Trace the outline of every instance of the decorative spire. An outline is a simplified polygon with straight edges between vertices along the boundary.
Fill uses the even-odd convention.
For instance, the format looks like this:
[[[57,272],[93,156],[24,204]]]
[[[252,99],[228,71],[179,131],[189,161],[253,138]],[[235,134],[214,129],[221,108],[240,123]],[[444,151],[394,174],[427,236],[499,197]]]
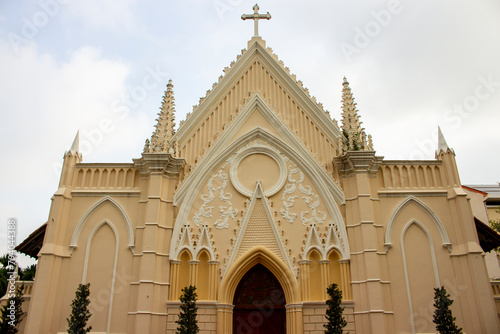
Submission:
[[[79,152],[79,130],[78,130],[76,135],[69,152],[73,155],[78,154]]]
[[[443,153],[447,153],[448,151],[454,153],[453,149],[450,148],[447,143],[441,130],[439,126],[438,127],[438,148],[436,152],[436,157],[443,152]]]
[[[76,135],[69,151],[65,151],[64,155],[64,159],[65,158],[69,156],[75,156],[79,158],[81,162],[82,156],[82,155],[79,151],[79,132],[78,130]]]
[[[359,119],[358,111],[356,107],[357,104],[354,102],[354,98],[352,94],[351,89],[347,80],[345,76],[343,79],[342,100],[342,129],[348,133],[351,132],[359,133],[363,130],[361,127],[361,123]]]
[[[364,130],[361,126],[362,123],[359,116],[349,84],[346,78],[343,78],[342,101],[342,121],[343,145],[339,146],[339,154],[342,154],[348,151],[358,151],[360,150],[364,151],[373,150],[373,145],[371,135],[367,136]]]
[[[166,91],[163,97],[162,105],[158,114],[157,123],[156,125],[150,141],[146,141],[146,144],[144,148],[144,152],[155,153],[170,153],[169,143],[175,132],[174,128],[175,124],[175,104],[174,97],[172,80],[169,80]]]

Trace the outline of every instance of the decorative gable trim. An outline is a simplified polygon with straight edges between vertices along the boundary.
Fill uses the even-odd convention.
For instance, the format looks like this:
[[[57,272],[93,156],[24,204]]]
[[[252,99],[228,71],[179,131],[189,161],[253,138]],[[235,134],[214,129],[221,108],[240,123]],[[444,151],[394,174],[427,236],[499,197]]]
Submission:
[[[181,233],[182,233],[179,239],[177,244],[173,243],[172,242],[173,247],[175,244],[176,248],[175,251],[170,253],[173,254],[172,260],[177,260],[179,256],[179,255],[183,250],[187,250],[190,254],[192,259],[194,260],[195,258],[195,251],[193,245],[191,233],[191,227],[187,224],[186,224],[182,226]]]
[[[213,241],[211,240],[211,236],[209,232],[209,228],[208,225],[204,224],[201,228],[201,233],[200,233],[195,252],[193,259],[197,259],[199,255],[199,254],[202,250],[206,250],[209,253],[211,262],[212,261],[216,261],[217,260],[215,251],[213,245]]]
[[[203,100],[192,115],[185,121],[172,138],[173,142],[177,141],[182,146],[187,139],[190,138],[193,132],[198,125],[203,123],[209,116],[215,105],[220,99],[228,93],[235,81],[254,61],[255,57],[259,57],[263,64],[277,76],[277,81],[282,84],[282,88],[290,95],[295,97],[303,110],[309,115],[315,124],[334,145],[337,145],[341,133],[338,127],[330,118],[311,98],[305,89],[300,85],[301,81],[296,81],[295,77],[286,72],[284,66],[277,61],[260,43],[254,42],[250,47],[226,74],[214,88]]]
[[[339,242],[339,230],[334,224],[330,224],[328,228],[327,233],[326,241],[321,239],[318,231],[318,227],[316,224],[312,224],[308,227],[308,231],[307,239],[304,244],[302,256],[302,261],[307,261],[309,253],[312,249],[316,249],[320,253],[322,260],[328,260],[328,255],[334,248],[340,255],[342,260],[350,260],[350,254],[345,252],[345,246],[341,238]]]
[[[332,249],[334,249],[338,251],[342,257],[342,259],[349,259],[350,255],[349,254],[345,254],[343,249],[344,249],[343,239],[339,239],[339,229],[334,224],[330,224],[328,230],[328,234],[325,245],[325,259],[326,261],[328,255]]]
[[[302,260],[307,260],[307,257],[309,253],[312,249],[316,249],[321,255],[322,259],[325,260],[326,256],[324,247],[323,243],[319,237],[317,229],[318,229],[316,224],[311,224],[308,228],[309,232],[303,254],[302,255]]]
[[[283,260],[290,270],[293,271],[293,269],[288,257],[277,228],[270,210],[263,190],[260,182],[257,182],[257,184],[246,215],[244,219],[237,239],[231,255],[227,264],[226,270],[223,272],[222,277],[224,277],[228,269],[233,263],[236,259],[238,253],[251,217],[257,200],[261,200],[263,204],[265,212],[274,235],[276,241],[280,250],[281,256]]]

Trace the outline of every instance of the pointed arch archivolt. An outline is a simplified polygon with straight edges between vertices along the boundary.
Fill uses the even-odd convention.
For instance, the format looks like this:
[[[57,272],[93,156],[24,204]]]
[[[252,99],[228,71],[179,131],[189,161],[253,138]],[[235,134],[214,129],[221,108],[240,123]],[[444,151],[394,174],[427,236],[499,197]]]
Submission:
[[[218,298],[218,302],[222,304],[232,304],[235,291],[240,281],[245,274],[249,270],[257,264],[262,264],[277,278],[284,292],[287,304],[294,304],[300,302],[300,293],[299,286],[292,271],[288,267],[279,257],[265,247],[260,246],[256,246],[238,258],[228,270],[226,275],[220,285]]]
[[[402,203],[400,203],[393,213],[388,223],[385,235],[385,246],[387,251],[392,245],[392,231],[396,220],[399,215],[404,208],[411,204],[414,204],[427,214],[438,230],[440,234],[443,246],[447,248],[450,253],[451,251],[451,243],[447,232],[444,226],[440,220],[437,216],[427,205],[417,198],[412,195],[405,199]]]
[[[284,292],[286,301],[286,333],[297,334],[303,333],[303,319],[302,306],[299,286],[292,272],[281,259],[267,248],[260,246],[256,246],[244,254],[234,262],[223,279],[219,289],[217,301],[217,333],[223,334],[232,333],[233,305],[233,300],[238,284],[246,273],[257,264],[263,265],[275,276]]]
[[[178,235],[181,231],[182,224],[188,221],[188,216],[196,197],[218,166],[222,164],[234,153],[249,143],[256,139],[260,139],[290,158],[304,173],[313,183],[322,199],[333,222],[339,228],[339,233],[344,242],[344,248],[341,253],[345,259],[348,259],[350,254],[347,235],[342,216],[337,205],[343,204],[345,200],[344,195],[340,189],[331,178],[327,175],[310,155],[298,142],[293,145],[280,139],[272,134],[261,128],[257,127],[226,146],[218,148],[218,143],[214,148],[180,188],[174,197],[174,205],[179,205],[180,207],[173,233],[174,237]],[[176,254],[176,244],[172,243],[170,251],[171,254]],[[265,103],[256,95],[256,102]]]
[[[80,235],[84,226],[88,220],[89,217],[100,208],[108,203],[117,209],[123,218],[127,229],[128,237],[128,246],[133,254],[134,242],[134,233],[132,225],[130,219],[125,211],[118,202],[109,196],[106,196],[94,204],[82,217],[76,227],[73,233],[69,247],[70,249],[70,254],[77,247]]]

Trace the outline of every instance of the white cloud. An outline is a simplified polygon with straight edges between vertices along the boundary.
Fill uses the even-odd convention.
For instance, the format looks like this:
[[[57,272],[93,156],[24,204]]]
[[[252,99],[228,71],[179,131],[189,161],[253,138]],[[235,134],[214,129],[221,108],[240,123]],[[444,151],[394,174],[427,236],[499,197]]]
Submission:
[[[104,58],[97,49],[85,45],[74,51],[66,62],[59,62],[51,55],[39,53],[33,43],[21,49],[19,55],[14,54],[7,43],[0,41],[0,60],[2,75],[0,79],[0,103],[2,110],[1,130],[3,139],[0,143],[2,155],[9,158],[0,167],[1,180],[0,188],[5,190],[1,195],[0,202],[5,203],[0,209],[0,221],[5,221],[9,217],[16,217],[19,222],[19,242],[45,221],[50,203],[49,199],[57,187],[59,175],[53,167],[62,162],[63,152],[69,148],[77,129],[90,133],[99,128],[102,120],[106,119],[114,125],[113,130],[106,133],[103,140],[94,142],[85,159],[96,155],[98,162],[106,155],[108,161],[125,146],[129,149],[134,143],[139,146],[144,139],[138,137],[145,131],[136,131],[142,127],[147,127],[144,114],[133,112],[120,116],[112,110],[113,103],[126,93],[129,88],[125,83],[130,71],[129,65]],[[3,230],[4,224],[0,224],[0,234]]]
[[[67,6],[69,14],[73,17],[84,21],[86,26],[87,24],[93,28],[103,28],[124,31],[129,31],[133,30],[138,22],[134,10],[134,6],[139,3],[135,0],[106,1],[96,0],[73,0]]]

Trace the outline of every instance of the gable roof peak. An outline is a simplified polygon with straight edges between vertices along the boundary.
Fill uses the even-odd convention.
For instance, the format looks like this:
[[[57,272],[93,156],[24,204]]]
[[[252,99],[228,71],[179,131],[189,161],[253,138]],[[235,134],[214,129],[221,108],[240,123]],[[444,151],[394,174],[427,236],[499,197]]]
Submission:
[[[293,94],[296,98],[296,102],[309,111],[322,130],[329,134],[329,139],[336,143],[340,135],[340,130],[336,120],[331,118],[330,113],[324,109],[323,104],[317,101],[317,99],[309,93],[309,89],[297,78],[277,55],[273,52],[272,48],[265,46],[265,42],[259,37],[255,37],[250,40],[249,49],[243,49],[236,59],[230,63],[230,65],[224,68],[224,72],[200,100],[198,105],[193,106],[192,112],[187,113],[185,120],[181,121],[176,133],[172,141],[178,141],[181,147],[186,140],[195,130],[195,126],[201,122],[209,116],[209,112],[215,108],[215,105],[231,87],[251,66],[257,62],[273,75],[278,83],[284,87],[289,94]],[[250,96],[251,91],[243,92],[242,98],[246,98]]]

